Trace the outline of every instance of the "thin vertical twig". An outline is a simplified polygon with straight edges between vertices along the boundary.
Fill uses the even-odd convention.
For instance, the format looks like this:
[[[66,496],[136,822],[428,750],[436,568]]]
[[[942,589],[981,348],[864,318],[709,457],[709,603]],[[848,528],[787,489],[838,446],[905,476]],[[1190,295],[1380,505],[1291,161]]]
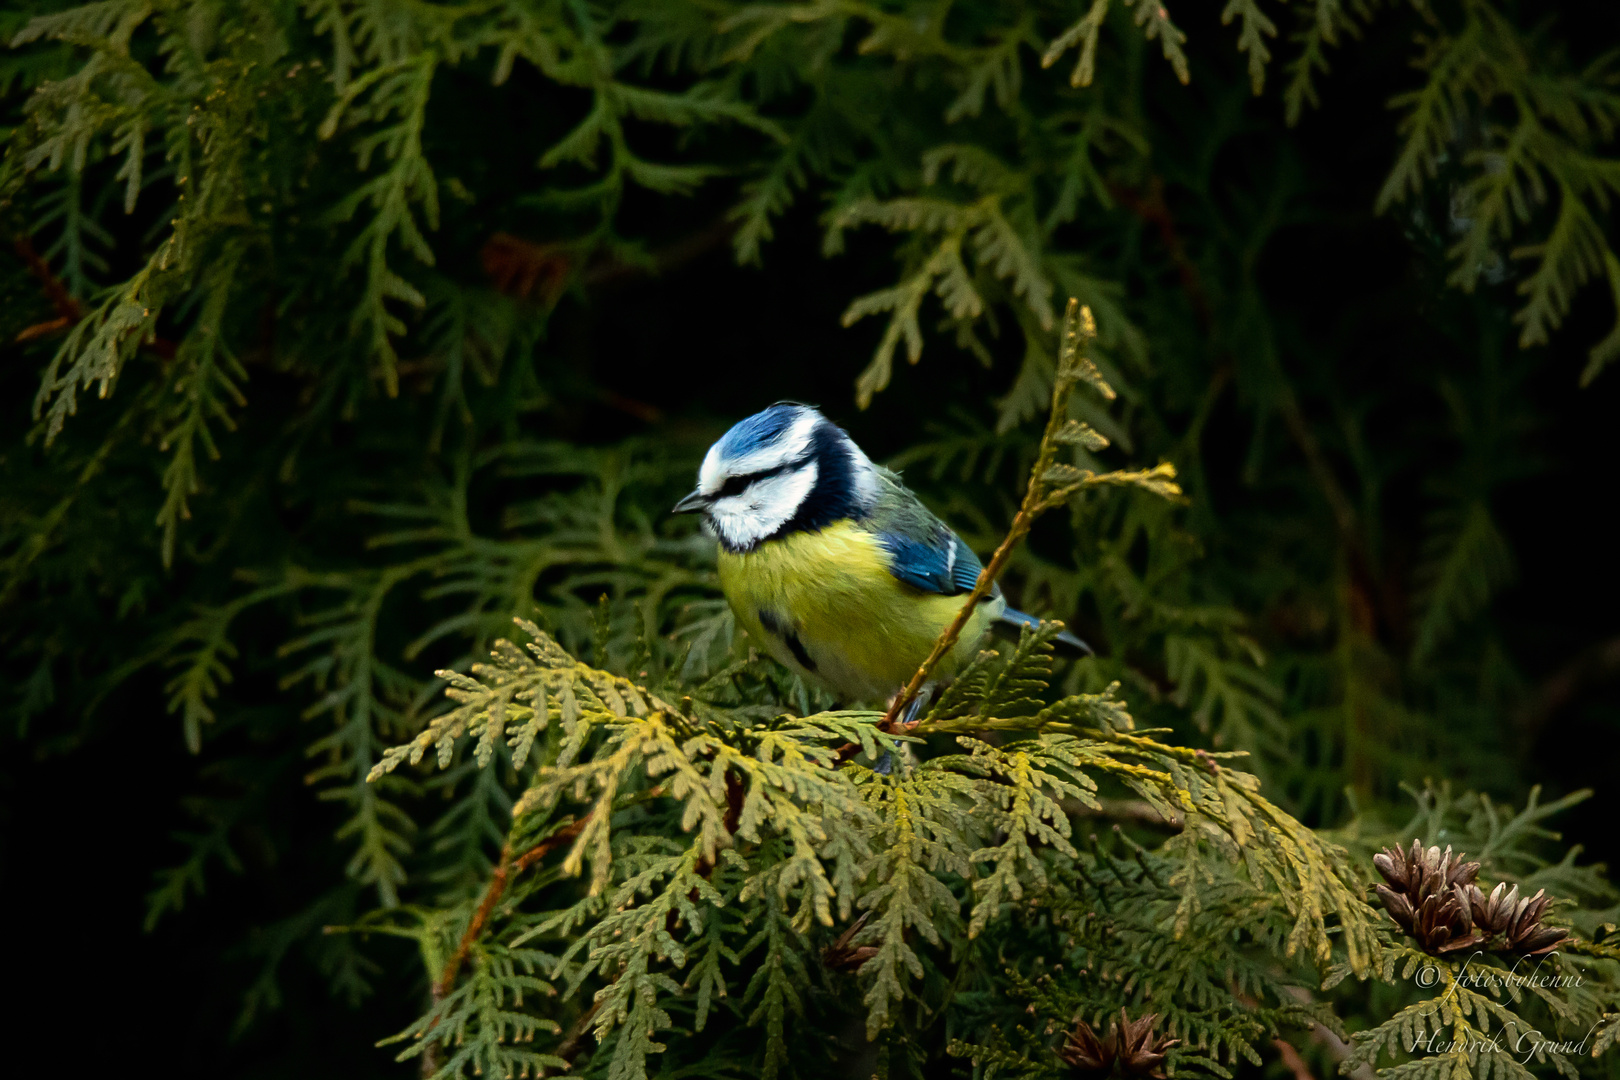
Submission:
[[[31,273],[40,283],[58,318],[50,323],[38,325],[50,329],[62,328],[78,321],[83,315],[82,306],[34,247],[31,235],[19,234],[13,238],[13,249]],[[22,333],[29,336],[38,336],[38,327],[30,327]]]
[[[953,621],[936,640],[934,646],[901,693],[895,697],[878,726],[884,732],[895,733],[897,721],[945,656],[954,648],[979,603],[988,596],[1017,545],[1028,534],[1037,517],[1069,494],[1067,488],[1055,496],[1048,478],[1060,445],[1059,434],[1067,424],[1071,391],[1089,365],[1081,351],[1096,336],[1095,323],[1090,310],[1071,297],[1065,314],[1064,329],[1048,420],[1020,507],[1000,545],[979,575],[975,585]],[[1099,378],[1092,380],[1106,388]]]
[[[588,815],[561,828],[514,859],[509,845],[504,849],[483,896],[456,949],[446,962],[440,977],[433,987],[434,1002],[442,1001],[453,989],[462,966],[512,879],[553,851],[576,838],[592,816]]]

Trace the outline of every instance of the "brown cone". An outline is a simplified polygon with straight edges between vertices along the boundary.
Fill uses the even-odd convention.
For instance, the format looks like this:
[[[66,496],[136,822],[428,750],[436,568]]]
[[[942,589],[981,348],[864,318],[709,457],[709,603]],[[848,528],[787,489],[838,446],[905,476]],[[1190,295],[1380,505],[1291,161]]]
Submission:
[[[1082,1080],[1098,1080],[1111,1074],[1116,1061],[1123,1076],[1145,1080],[1165,1080],[1164,1066],[1167,1051],[1181,1042],[1156,1036],[1153,1029],[1159,1014],[1148,1014],[1133,1022],[1122,1007],[1119,1020],[1111,1023],[1109,1034],[1099,1040],[1092,1026],[1079,1019],[1066,1035],[1064,1044],[1058,1051],[1060,1058],[1070,1067],[1071,1075]]]
[[[870,909],[823,951],[822,962],[825,967],[831,970],[855,971],[879,952],[879,948],[870,945],[854,946],[853,940],[871,916]]]
[[[1165,1074],[1163,1068],[1167,1051],[1181,1042],[1176,1039],[1162,1039],[1152,1031],[1159,1014],[1149,1014],[1131,1022],[1122,1008],[1118,1042],[1118,1059],[1122,1070],[1127,1076],[1163,1080]]]
[[[1074,1025],[1066,1034],[1064,1043],[1058,1052],[1059,1056],[1070,1068],[1072,1075],[1083,1080],[1099,1080],[1111,1073],[1116,1055],[1115,1049],[1117,1028],[1104,1038],[1099,1040],[1094,1030],[1082,1020],[1076,1020]]]
[[[1425,849],[1416,838],[1409,849],[1388,848],[1374,856],[1374,864],[1387,883],[1374,887],[1390,917],[1425,950],[1433,954],[1444,954],[1490,941],[1491,947],[1528,956],[1546,955],[1569,936],[1566,930],[1539,925],[1550,901],[1541,890],[1533,897],[1521,899],[1517,885],[1498,884],[1487,897],[1475,882],[1480,863],[1464,861],[1464,856],[1433,846]]]
[[[1474,884],[1480,864],[1467,861],[1448,846],[1443,852],[1437,845],[1426,849],[1416,838],[1409,849],[1389,848],[1374,856],[1374,864],[1388,884],[1376,885],[1376,892],[1393,920],[1426,951],[1435,954],[1447,953],[1478,944],[1483,938],[1475,929],[1473,894],[1479,892]]]

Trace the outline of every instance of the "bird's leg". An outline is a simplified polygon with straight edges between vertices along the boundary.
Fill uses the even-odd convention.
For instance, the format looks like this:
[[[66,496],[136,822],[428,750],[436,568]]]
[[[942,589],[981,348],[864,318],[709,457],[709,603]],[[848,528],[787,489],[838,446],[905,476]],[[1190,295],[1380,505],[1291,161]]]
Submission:
[[[931,700],[936,687],[935,683],[926,683],[907,706],[899,719],[898,730],[903,732],[912,730],[921,720],[923,711]],[[892,757],[890,751],[885,751],[874,766],[874,771],[882,775],[888,775],[892,767]],[[887,705],[893,706],[892,696]]]
[[[902,731],[908,731],[915,727],[921,720],[923,710],[930,702],[936,687],[935,683],[930,682],[923,685],[907,707],[901,717],[899,726]]]

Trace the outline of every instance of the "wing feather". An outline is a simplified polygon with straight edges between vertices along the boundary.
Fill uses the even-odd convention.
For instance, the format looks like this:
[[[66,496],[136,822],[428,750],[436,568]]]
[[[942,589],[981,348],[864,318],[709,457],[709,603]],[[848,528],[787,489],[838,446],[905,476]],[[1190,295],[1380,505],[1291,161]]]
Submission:
[[[890,572],[900,581],[929,593],[947,596],[962,595],[973,590],[983,566],[973,550],[904,486],[898,474],[878,467],[873,471],[879,493],[864,524],[874,533],[887,554]],[[991,595],[1000,596],[999,587]]]
[[[983,566],[973,551],[947,527],[940,525],[933,535],[923,538],[892,532],[879,532],[878,538],[888,555],[890,572],[900,581],[927,592],[948,596],[964,594],[973,590]]]

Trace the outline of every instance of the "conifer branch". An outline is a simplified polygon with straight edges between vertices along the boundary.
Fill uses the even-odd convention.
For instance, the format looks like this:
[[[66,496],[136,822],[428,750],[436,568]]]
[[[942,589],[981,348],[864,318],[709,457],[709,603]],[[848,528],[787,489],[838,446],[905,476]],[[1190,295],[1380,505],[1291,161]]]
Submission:
[[[476,943],[495,908],[513,879],[549,854],[576,838],[589,822],[591,813],[562,827],[513,860],[509,840],[473,915],[455,950],[447,960],[439,979],[432,985],[435,1004],[442,1001],[453,989],[461,967],[471,949]]]
[[[46,258],[38,253],[29,234],[23,233],[13,237],[13,249],[32,275],[39,281],[47,299],[57,313],[55,318],[25,327],[13,340],[20,342],[30,341],[72,327],[84,317],[84,307],[64,282],[52,269]],[[172,359],[177,351],[176,343],[166,337],[151,335],[140,344],[162,360]]]

